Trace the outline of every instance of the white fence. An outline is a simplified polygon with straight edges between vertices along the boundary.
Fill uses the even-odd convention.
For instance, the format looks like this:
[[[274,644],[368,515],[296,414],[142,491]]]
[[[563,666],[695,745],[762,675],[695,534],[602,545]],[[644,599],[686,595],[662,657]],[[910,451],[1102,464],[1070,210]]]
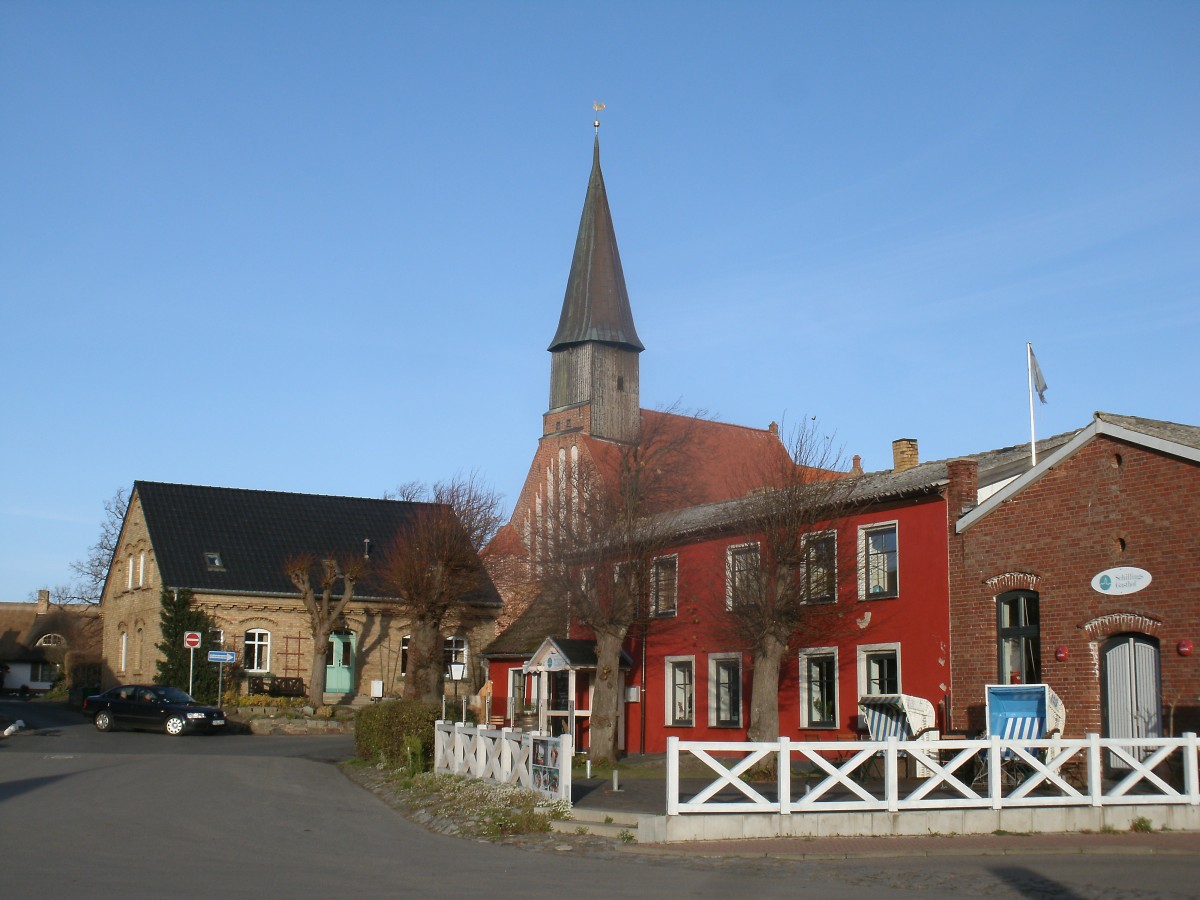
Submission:
[[[440,720],[435,726],[434,771],[485,780],[500,784],[511,784],[539,792],[548,797],[570,801],[573,748],[571,734],[552,737],[537,733],[469,726]]]
[[[1189,733],[1180,738],[1104,739],[1093,733],[1082,739],[1005,740],[857,741],[698,742],[669,737],[667,761],[667,814],[853,812],[947,809],[1175,804],[1200,805],[1197,735]],[[703,762],[716,778],[683,797],[679,763],[685,753]],[[777,775],[773,784],[750,783],[742,777],[761,763],[771,766]],[[1109,762],[1123,766],[1106,779],[1105,756]]]

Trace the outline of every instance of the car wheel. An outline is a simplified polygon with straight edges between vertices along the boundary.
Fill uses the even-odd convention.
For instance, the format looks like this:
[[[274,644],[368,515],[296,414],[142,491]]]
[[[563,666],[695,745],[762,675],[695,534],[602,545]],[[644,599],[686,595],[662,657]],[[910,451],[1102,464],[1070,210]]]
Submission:
[[[95,727],[100,731],[104,732],[112,730],[114,725],[113,718],[110,712],[106,710],[102,710],[95,715],[94,720]]]
[[[185,722],[180,716],[172,716],[166,720],[165,727],[167,734],[178,736],[183,733],[185,726]]]

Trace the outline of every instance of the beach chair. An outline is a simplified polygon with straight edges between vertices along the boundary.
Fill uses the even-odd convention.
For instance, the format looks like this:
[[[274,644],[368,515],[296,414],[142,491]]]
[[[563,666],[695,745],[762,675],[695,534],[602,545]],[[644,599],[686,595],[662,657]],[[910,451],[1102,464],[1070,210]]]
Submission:
[[[1061,737],[1065,723],[1065,709],[1060,698],[1048,685],[1041,684],[986,685],[986,707],[987,737],[997,736],[1005,740],[1033,740]],[[1009,782],[1018,781],[1018,760],[1012,750],[1006,750],[1002,756],[1002,775]],[[1059,751],[1052,747],[1046,749],[1046,761],[1053,759]]]
[[[899,741],[917,740],[936,741],[940,738],[936,726],[936,716],[933,704],[924,698],[902,694],[863,695],[859,702],[859,713],[872,741],[886,741],[893,737]],[[917,764],[916,771],[917,777],[926,777],[931,773],[925,765]]]

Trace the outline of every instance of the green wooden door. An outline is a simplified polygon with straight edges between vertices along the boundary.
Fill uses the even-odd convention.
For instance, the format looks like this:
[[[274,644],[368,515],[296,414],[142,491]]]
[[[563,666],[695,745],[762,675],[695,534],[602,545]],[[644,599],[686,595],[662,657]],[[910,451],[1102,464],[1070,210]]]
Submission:
[[[325,690],[329,693],[351,693],[354,679],[355,639],[353,633],[336,633],[331,636],[327,653],[326,682]]]

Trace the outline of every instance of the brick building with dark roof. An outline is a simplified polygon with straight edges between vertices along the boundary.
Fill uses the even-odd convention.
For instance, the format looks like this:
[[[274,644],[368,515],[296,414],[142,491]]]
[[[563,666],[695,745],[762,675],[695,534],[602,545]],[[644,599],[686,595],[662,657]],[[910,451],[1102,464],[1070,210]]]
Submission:
[[[188,589],[221,630],[221,635],[205,636],[204,648],[236,650],[242,671],[259,679],[308,679],[313,658],[310,619],[284,566],[289,559],[309,554],[316,558],[379,557],[426,504],[412,502],[237,489],[136,481],[102,595],[106,684],[153,680],[159,658],[161,590]],[[332,702],[370,692],[371,681],[383,681],[385,696],[398,695],[403,675],[407,621],[385,588],[374,579],[369,561],[327,650],[327,699]],[[447,650],[468,662],[469,689],[478,689],[483,680],[479,651],[492,637],[501,599],[481,566],[481,587],[477,595],[464,598],[460,614],[448,624]]]

